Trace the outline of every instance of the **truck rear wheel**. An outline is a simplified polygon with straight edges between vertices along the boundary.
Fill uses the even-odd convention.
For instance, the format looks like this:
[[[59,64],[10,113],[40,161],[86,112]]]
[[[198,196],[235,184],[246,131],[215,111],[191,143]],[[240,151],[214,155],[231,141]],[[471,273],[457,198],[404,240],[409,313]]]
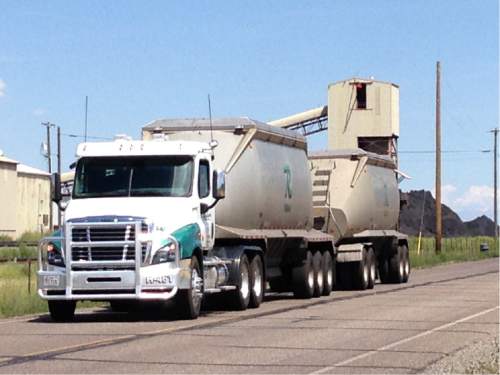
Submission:
[[[323,262],[322,260],[323,270],[322,268],[324,282],[322,295],[327,296],[332,292],[334,284],[334,278],[333,261],[331,255],[329,251],[325,251],[323,254]]]
[[[374,251],[372,247],[368,248],[367,260],[368,258],[369,276],[368,289],[373,289],[376,279],[376,259]]]
[[[403,250],[402,246],[398,246],[397,251],[390,257],[389,262],[389,271],[390,281],[393,283],[402,283],[404,279],[404,257]]]
[[[314,283],[314,288],[313,297],[319,297],[322,295],[324,287],[323,259],[320,251],[316,251],[313,256]]]
[[[313,257],[311,252],[307,250],[305,258],[302,265],[292,269],[292,273],[293,289],[294,297],[299,298],[309,298],[313,297],[315,281],[313,265]]]
[[[368,255],[366,248],[363,248],[362,253],[362,257],[361,261],[355,262],[354,265],[354,277],[355,285],[357,289],[364,290],[368,288],[370,276],[369,260]]]
[[[179,317],[185,319],[196,319],[200,313],[203,294],[203,280],[201,276],[200,268],[198,260],[196,256],[192,256],[190,266],[191,274],[191,284],[189,289],[180,289],[177,293],[175,302]]]
[[[228,301],[231,306],[236,310],[244,310],[248,307],[250,300],[251,291],[250,270],[249,262],[247,257],[244,253],[240,258],[239,267],[239,284],[235,290],[228,292]]]
[[[259,307],[263,299],[264,293],[264,284],[265,284],[262,259],[260,255],[255,255],[250,264],[250,286],[251,284],[250,296],[249,307],[255,308]]]
[[[76,306],[76,301],[55,301],[49,300],[48,303],[49,312],[52,319],[57,322],[69,322],[73,320]]]
[[[408,245],[404,245],[402,246],[403,250],[404,258],[403,256],[404,262],[404,273],[403,282],[405,283],[408,281],[410,273],[410,267],[409,250],[407,246]]]

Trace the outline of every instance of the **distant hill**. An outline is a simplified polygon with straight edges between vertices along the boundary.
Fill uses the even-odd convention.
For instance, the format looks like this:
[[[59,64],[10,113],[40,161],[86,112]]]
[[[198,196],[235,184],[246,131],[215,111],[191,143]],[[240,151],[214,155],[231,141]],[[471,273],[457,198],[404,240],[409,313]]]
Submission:
[[[435,234],[435,199],[429,191],[420,190],[407,192],[408,200],[408,205],[401,210],[400,223],[400,228],[401,232],[411,235],[418,235],[423,205],[425,196],[424,214],[422,230],[423,236],[431,236]],[[443,236],[447,237],[464,236],[494,236],[494,222],[484,215],[470,221],[463,222],[459,216],[450,208],[442,203],[443,231]]]

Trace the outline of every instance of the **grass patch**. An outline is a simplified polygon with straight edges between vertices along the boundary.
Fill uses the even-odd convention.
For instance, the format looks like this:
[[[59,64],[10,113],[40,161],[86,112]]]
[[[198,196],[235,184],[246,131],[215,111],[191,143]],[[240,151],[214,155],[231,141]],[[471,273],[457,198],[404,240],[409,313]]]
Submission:
[[[48,312],[47,301],[43,300],[38,296],[36,288],[37,266],[37,262],[32,262],[31,267],[31,282],[29,283],[29,263],[16,263],[10,262],[8,263],[0,264],[0,318],[12,317],[22,315]],[[90,307],[103,306],[103,302],[89,302],[88,301],[78,303],[77,307]],[[27,288],[30,284],[30,290]]]
[[[37,247],[29,247],[22,244],[18,247],[0,247],[0,261],[7,261],[24,260],[28,259],[37,260]]]
[[[441,254],[435,255],[435,239],[430,237],[423,237],[421,243],[420,252],[417,251],[418,245],[418,237],[409,237],[410,258],[413,268],[420,268],[429,267],[444,263],[469,261],[485,259],[499,256],[499,249],[495,245],[494,237],[479,237],[467,237],[443,238]],[[490,250],[486,252],[480,251],[481,244],[487,244]]]

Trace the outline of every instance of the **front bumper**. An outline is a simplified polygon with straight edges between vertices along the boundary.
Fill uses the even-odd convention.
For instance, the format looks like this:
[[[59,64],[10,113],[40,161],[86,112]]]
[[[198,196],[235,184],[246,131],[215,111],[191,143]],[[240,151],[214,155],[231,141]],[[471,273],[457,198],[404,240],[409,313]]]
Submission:
[[[168,300],[175,296],[179,289],[189,289],[191,281],[189,266],[189,261],[181,260],[180,267],[167,263],[149,266],[140,268],[138,278],[135,270],[121,270],[105,271],[101,270],[89,271],[71,271],[68,276],[64,267],[52,267],[48,270],[38,272],[38,293],[41,298],[48,300],[110,300],[114,299],[147,300]]]
[[[64,237],[44,238],[39,245],[38,293],[41,298],[49,300],[167,300],[175,296],[179,289],[188,289],[191,284],[190,259],[181,260],[177,252],[175,261],[152,265],[148,260],[151,255],[148,250],[144,253],[144,242],[142,236],[141,221],[130,221],[126,222],[97,222],[66,223]],[[49,243],[56,243],[60,245],[65,266],[58,267],[47,263],[42,256],[42,247]],[[118,248],[119,260],[115,257]],[[109,258],[109,253],[115,258]]]

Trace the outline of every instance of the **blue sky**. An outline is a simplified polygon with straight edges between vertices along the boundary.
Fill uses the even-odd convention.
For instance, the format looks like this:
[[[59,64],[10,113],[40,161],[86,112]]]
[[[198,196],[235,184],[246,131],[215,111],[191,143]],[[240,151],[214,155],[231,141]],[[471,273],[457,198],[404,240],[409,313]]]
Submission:
[[[328,83],[356,76],[369,77],[396,83],[400,86],[401,140],[400,168],[414,178],[402,184],[403,190],[434,188],[434,155],[406,152],[434,149],[435,65],[438,59],[442,64],[443,149],[469,151],[443,155],[444,200],[467,220],[484,213],[492,217],[492,154],[478,151],[492,148],[492,136],[487,131],[498,125],[499,106],[498,83],[498,2],[494,0],[386,1],[82,1],[3,1],[0,16],[0,147],[6,156],[45,170],[46,163],[39,150],[46,133],[40,122],[49,121],[61,126],[63,134],[83,134],[85,95],[89,96],[89,135],[107,137],[123,132],[138,138],[141,125],[158,118],[207,116],[207,93],[211,93],[214,116],[246,116],[267,121],[326,104]],[[78,139],[63,136],[63,166],[71,164]],[[326,133],[309,140],[311,149],[326,147]]]

